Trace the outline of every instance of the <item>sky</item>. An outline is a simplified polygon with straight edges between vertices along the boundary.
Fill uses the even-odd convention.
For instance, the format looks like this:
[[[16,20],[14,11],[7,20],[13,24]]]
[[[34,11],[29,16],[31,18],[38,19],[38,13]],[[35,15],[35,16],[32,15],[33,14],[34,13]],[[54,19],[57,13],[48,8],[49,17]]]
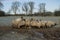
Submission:
[[[34,12],[37,12],[39,8],[39,4],[41,3],[45,3],[47,5],[45,7],[46,11],[50,11],[53,12],[57,9],[59,9],[60,5],[60,0],[4,0],[1,2],[5,5],[4,6],[3,10],[6,12],[11,8],[12,2],[17,1],[19,1],[21,3],[20,7],[21,7],[21,6],[24,2],[28,2],[31,1],[35,3],[34,7],[35,6]],[[19,11],[22,13],[22,10]],[[21,8],[20,8],[20,9],[21,9]]]

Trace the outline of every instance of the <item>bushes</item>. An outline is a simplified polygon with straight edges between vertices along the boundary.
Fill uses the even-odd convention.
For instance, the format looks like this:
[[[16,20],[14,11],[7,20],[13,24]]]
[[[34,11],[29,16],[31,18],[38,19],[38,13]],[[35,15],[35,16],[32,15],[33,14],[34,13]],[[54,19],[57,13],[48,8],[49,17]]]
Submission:
[[[0,16],[5,16],[5,12],[4,11],[0,11]]]
[[[56,11],[54,12],[55,14],[54,15],[56,16],[60,16],[60,11]]]

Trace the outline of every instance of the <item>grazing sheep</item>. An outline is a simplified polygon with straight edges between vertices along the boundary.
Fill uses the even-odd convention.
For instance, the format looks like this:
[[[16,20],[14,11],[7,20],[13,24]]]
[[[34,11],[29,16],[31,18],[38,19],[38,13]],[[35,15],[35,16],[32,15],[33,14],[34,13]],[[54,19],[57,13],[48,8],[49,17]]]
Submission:
[[[51,21],[48,21],[46,24],[47,27],[52,27],[56,25],[56,23]]]
[[[46,25],[47,21],[40,21],[41,27],[42,28],[46,28]]]
[[[17,18],[19,19],[12,20],[12,26],[16,28],[21,28],[18,26],[24,25],[25,22],[24,22],[22,18]]]
[[[31,21],[31,26],[33,27],[38,26],[36,24],[38,23],[35,21]]]
[[[35,21],[31,21],[31,26],[33,27],[40,28],[41,24],[40,22]]]
[[[25,25],[25,21],[20,21],[17,26],[18,26],[18,28],[24,27]]]
[[[34,27],[41,28],[45,28],[46,24],[47,21],[31,21],[31,26]]]
[[[30,28],[32,27],[41,28],[51,27],[56,25],[56,23],[51,21],[43,21],[39,20],[41,21],[37,20],[32,19],[34,18],[29,19],[25,19],[22,17],[14,20],[12,20],[12,26],[16,28],[22,28],[20,27],[25,26],[27,29],[27,27]]]
[[[38,21],[37,25],[39,29],[40,27],[41,29],[42,24],[41,21]]]
[[[17,27],[18,23],[22,20],[20,19],[14,19],[16,20],[12,20],[12,25],[13,27]]]
[[[25,20],[25,25],[28,26],[30,26],[30,20],[28,19]]]

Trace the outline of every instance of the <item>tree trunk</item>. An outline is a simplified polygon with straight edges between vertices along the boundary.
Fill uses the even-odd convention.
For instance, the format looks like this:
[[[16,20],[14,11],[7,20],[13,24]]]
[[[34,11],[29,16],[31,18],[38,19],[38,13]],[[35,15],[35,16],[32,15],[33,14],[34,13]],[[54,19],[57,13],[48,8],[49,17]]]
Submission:
[[[16,16],[16,11],[14,12],[15,14]]]

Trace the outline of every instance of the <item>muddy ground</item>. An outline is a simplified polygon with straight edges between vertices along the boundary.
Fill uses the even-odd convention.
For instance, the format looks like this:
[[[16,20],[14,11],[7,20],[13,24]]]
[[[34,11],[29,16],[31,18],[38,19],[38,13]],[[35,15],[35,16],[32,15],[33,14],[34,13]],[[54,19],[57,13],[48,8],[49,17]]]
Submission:
[[[35,28],[27,29],[23,28],[17,29],[10,27],[0,27],[0,40],[60,40],[60,27],[55,28],[57,27],[49,28],[39,28],[41,29]]]

